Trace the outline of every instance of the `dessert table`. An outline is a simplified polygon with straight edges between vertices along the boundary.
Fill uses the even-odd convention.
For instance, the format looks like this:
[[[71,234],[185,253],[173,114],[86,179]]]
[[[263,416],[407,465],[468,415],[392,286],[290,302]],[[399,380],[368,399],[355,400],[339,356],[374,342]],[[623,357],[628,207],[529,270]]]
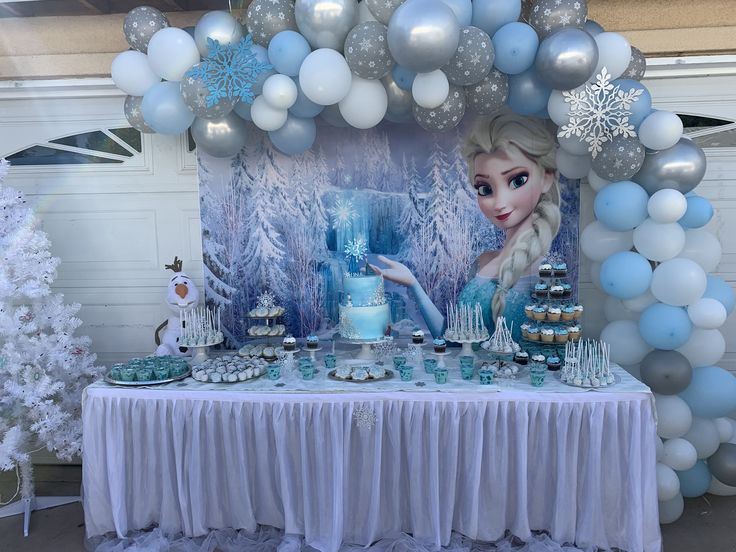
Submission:
[[[592,391],[566,386],[549,374],[544,387],[532,388],[527,377],[486,385],[461,380],[457,365],[448,360],[451,381],[440,386],[419,367],[411,381],[392,380],[362,384],[329,380],[324,365],[311,382],[290,371],[277,381],[264,378],[236,384],[203,383],[190,380],[147,388],[120,388],[99,381],[85,389],[83,404],[83,475],[85,523],[88,537],[114,532],[120,537],[156,525],[165,533],[199,537],[214,529],[229,527],[254,531],[258,525],[270,525],[304,537],[304,542],[321,551],[334,552],[345,542],[363,545],[408,533],[431,546],[449,544],[453,530],[476,540],[491,541],[502,538],[507,530],[525,541],[537,530],[546,530],[555,541],[584,547],[619,548],[632,552],[660,552],[661,540],[657,513],[655,412],[650,390],[616,366],[617,386]]]

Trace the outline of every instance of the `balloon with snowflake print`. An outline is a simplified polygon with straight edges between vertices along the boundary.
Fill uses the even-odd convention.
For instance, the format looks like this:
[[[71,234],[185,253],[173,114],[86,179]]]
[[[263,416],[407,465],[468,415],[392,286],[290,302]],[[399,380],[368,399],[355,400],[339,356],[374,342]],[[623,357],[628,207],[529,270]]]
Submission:
[[[451,84],[447,99],[441,105],[436,108],[430,109],[421,107],[415,103],[413,109],[413,114],[416,121],[423,129],[430,131],[446,131],[456,127],[460,122],[465,112],[465,93],[463,88]]]
[[[388,74],[394,63],[388,50],[387,41],[387,27],[376,21],[372,21],[359,24],[352,29],[345,40],[344,51],[345,58],[351,70],[360,77],[367,79],[379,79]]]
[[[494,69],[483,79],[478,83],[466,87],[466,104],[469,109],[480,115],[490,115],[494,113],[504,106],[508,97],[508,76],[500,71]]]
[[[476,27],[469,26],[461,28],[460,39],[456,53],[450,61],[442,69],[450,83],[462,86],[478,83],[486,77],[491,69],[495,56],[492,42],[488,34]]]
[[[133,128],[144,133],[153,133],[155,132],[144,120],[141,108],[143,97],[139,96],[129,96],[126,97],[124,105],[124,113],[127,120]]]
[[[631,46],[631,59],[627,68],[620,78],[625,79],[629,79],[639,81],[643,78],[646,71],[646,59],[642,52],[638,48]]]
[[[245,18],[245,24],[255,43],[262,46],[267,47],[271,39],[278,33],[285,30],[298,30],[296,25],[294,2],[290,0],[253,0],[248,7]]]
[[[154,34],[160,30],[169,26],[169,22],[165,15],[155,8],[147,6],[139,6],[130,11],[125,17],[123,27],[123,31],[126,39],[129,45],[136,50],[146,53],[149,41]]]
[[[603,144],[601,152],[593,159],[592,167],[596,174],[603,178],[613,182],[628,180],[638,172],[644,161],[645,149],[636,137],[617,136],[610,141]]]
[[[542,39],[549,35],[556,30],[565,27],[582,27],[586,21],[587,17],[587,0],[538,0],[534,5],[531,10],[529,21],[530,25],[534,28]]]
[[[237,98],[232,98],[224,97],[212,105],[209,105],[208,100],[210,93],[209,89],[205,81],[201,77],[185,76],[180,83],[181,94],[187,107],[198,117],[208,119],[221,118],[231,112],[238,100]],[[197,64],[191,69],[195,69],[199,72],[199,64]]]
[[[394,12],[405,0],[362,0],[367,6],[371,13],[377,20],[385,25],[387,25]]]

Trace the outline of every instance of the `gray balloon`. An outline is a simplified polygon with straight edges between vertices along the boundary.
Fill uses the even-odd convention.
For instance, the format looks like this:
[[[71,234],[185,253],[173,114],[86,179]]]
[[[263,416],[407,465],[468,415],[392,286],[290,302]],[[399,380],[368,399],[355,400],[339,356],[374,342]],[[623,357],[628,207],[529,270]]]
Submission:
[[[390,72],[382,81],[387,92],[388,102],[387,111],[385,117],[388,120],[397,123],[413,121],[413,101],[411,91],[405,90],[399,87],[394,80]]]
[[[594,73],[599,57],[597,43],[590,34],[578,28],[568,27],[556,31],[543,40],[540,44],[535,63],[536,69],[541,79],[550,87],[557,90],[570,90],[584,84]]]
[[[436,108],[429,109],[421,107],[415,103],[413,107],[413,114],[415,119],[420,126],[426,130],[431,131],[446,131],[456,127],[461,121],[465,111],[465,93],[463,88],[455,85],[450,85],[449,93],[445,102]]]
[[[466,87],[466,99],[467,107],[476,113],[482,115],[490,115],[496,112],[506,104],[509,90],[508,83],[508,76],[500,71],[493,69],[480,83]]]
[[[585,24],[587,17],[587,0],[538,0],[531,9],[529,23],[537,32],[541,40],[556,30],[565,27],[576,27],[580,28]]]
[[[295,6],[295,16],[298,28],[301,33],[314,49],[323,48],[329,48],[342,52],[346,38],[351,29],[358,23],[358,5],[356,0],[297,0]]]
[[[387,27],[376,21],[369,21],[355,26],[348,34],[344,44],[344,52],[345,58],[351,70],[360,77],[367,79],[378,79],[383,77],[391,70],[393,63],[387,44]]]
[[[665,150],[647,152],[643,165],[637,174],[633,177],[633,181],[638,183],[651,195],[662,189],[671,188],[685,194],[693,190],[704,177],[706,169],[706,158],[703,150],[689,139],[683,138],[674,146]]]
[[[454,56],[458,46],[460,35],[460,26],[452,9],[442,2],[429,2],[425,0],[409,0],[397,8],[388,25],[388,43],[391,54],[399,65],[417,73],[429,72],[440,68],[448,63]]]
[[[147,53],[148,44],[152,36],[161,29],[171,26],[165,15],[157,9],[149,6],[140,6],[131,10],[125,17],[123,27],[123,31],[128,44],[133,48],[144,53]]]
[[[184,102],[187,106],[197,117],[209,119],[221,118],[230,113],[237,102],[239,98],[220,98],[218,102],[213,105],[208,107],[208,103],[207,99],[209,92],[207,85],[202,79],[189,76],[185,76],[180,82],[180,89]],[[199,64],[195,64],[193,68],[197,68]]]
[[[491,40],[487,33],[476,27],[468,26],[461,29],[459,43],[455,54],[448,64],[441,68],[450,83],[463,86],[479,83],[489,72],[495,59],[495,54]]]
[[[592,161],[592,166],[596,174],[604,179],[615,182],[629,179],[640,170],[645,156],[645,148],[636,137],[629,137],[617,136],[602,146],[602,150]]]
[[[720,482],[730,486],[736,486],[736,444],[730,443],[722,443],[717,450],[707,461],[708,467],[712,475]]]
[[[209,48],[207,44],[208,39],[216,40],[221,45],[237,44],[243,37],[243,29],[241,23],[228,12],[216,10],[205,13],[196,24],[194,35],[196,45],[202,57],[207,57],[209,53]]]
[[[267,47],[271,39],[278,33],[284,30],[297,30],[294,4],[292,0],[253,0],[250,4],[246,13],[245,24],[255,43],[262,46]]]
[[[320,118],[324,121],[329,125],[335,127],[341,128],[350,127],[349,123],[346,122],[339,110],[339,104],[333,104],[325,107],[325,108],[320,114]]]
[[[143,99],[143,96],[129,96],[126,97],[124,104],[124,113],[126,118],[132,127],[144,133],[152,133],[156,132],[145,122],[141,109],[141,103]]]
[[[647,354],[641,362],[640,369],[642,381],[656,393],[664,395],[673,395],[685,390],[691,383],[693,371],[690,363],[686,357],[677,351],[671,350],[654,350]]]
[[[631,59],[628,67],[621,77],[623,79],[630,79],[640,81],[644,76],[646,69],[646,59],[642,52],[637,47],[631,47]]]
[[[395,11],[406,0],[363,0],[371,13],[378,21],[386,25],[388,24],[391,17]]]
[[[198,149],[214,157],[225,158],[234,156],[244,147],[249,129],[248,124],[233,112],[220,119],[209,119],[195,118],[190,130]]]

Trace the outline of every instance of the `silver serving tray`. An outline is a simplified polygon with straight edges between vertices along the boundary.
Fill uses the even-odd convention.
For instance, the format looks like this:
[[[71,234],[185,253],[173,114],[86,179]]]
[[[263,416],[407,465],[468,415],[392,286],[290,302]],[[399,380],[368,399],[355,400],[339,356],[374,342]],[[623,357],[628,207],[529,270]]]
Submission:
[[[191,375],[192,372],[190,368],[186,373],[176,377],[161,380],[145,381],[124,381],[111,379],[109,371],[104,377],[104,381],[113,385],[132,387],[139,387],[157,385],[183,380]]]

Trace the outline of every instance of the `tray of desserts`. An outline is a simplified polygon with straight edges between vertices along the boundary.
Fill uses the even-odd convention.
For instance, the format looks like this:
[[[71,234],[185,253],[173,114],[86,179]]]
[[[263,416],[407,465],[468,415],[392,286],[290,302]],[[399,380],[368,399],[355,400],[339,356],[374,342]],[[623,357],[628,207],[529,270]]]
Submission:
[[[235,383],[249,381],[260,377],[266,373],[268,364],[266,360],[262,358],[246,357],[235,355],[225,355],[218,358],[208,358],[201,364],[194,367],[192,371],[192,377],[197,381],[215,383]]]
[[[137,387],[156,385],[174,382],[187,378],[191,373],[189,366],[184,358],[168,356],[135,358],[125,363],[115,364],[110,371],[105,374],[104,379],[107,383],[120,386]]]
[[[280,337],[286,335],[286,327],[282,324],[277,324],[272,326],[264,325],[256,325],[249,327],[247,333],[249,337]]]
[[[284,307],[278,306],[269,307],[259,307],[252,309],[247,313],[246,317],[250,319],[264,319],[262,320],[278,318],[284,315],[286,311]]]
[[[244,345],[238,352],[241,357],[260,358],[269,361],[273,361],[277,360],[277,347],[262,344],[254,345]]]
[[[368,383],[387,380],[394,377],[394,371],[386,369],[381,365],[364,361],[358,359],[344,360],[337,368],[328,372],[328,377],[333,380],[355,383]]]

